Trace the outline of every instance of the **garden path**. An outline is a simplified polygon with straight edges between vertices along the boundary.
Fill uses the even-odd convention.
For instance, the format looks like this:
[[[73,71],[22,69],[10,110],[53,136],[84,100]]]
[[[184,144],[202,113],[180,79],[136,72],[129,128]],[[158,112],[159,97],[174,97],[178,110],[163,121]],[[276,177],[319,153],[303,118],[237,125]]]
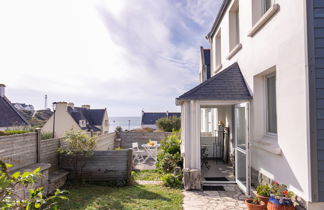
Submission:
[[[184,210],[243,210],[247,209],[245,205],[245,201],[246,197],[235,184],[228,184],[224,185],[225,191],[183,191],[184,197],[183,206]]]

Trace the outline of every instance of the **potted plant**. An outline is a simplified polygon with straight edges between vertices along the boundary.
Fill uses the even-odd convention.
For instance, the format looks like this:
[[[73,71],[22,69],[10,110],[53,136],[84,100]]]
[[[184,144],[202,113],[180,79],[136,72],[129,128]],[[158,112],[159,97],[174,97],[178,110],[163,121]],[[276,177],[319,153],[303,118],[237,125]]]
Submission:
[[[257,192],[256,197],[257,197],[261,200],[267,205],[267,203],[268,203],[271,191],[271,187],[268,185],[259,185],[256,189]]]
[[[266,206],[264,202],[262,201],[257,197],[254,198],[246,199],[245,202],[248,209],[249,210],[261,210],[266,209]]]
[[[267,208],[270,210],[295,210],[295,208],[294,206],[291,198],[294,196],[293,192],[292,192],[288,190],[286,185],[282,184],[280,184],[277,182],[272,183],[271,192],[268,204],[267,203]]]

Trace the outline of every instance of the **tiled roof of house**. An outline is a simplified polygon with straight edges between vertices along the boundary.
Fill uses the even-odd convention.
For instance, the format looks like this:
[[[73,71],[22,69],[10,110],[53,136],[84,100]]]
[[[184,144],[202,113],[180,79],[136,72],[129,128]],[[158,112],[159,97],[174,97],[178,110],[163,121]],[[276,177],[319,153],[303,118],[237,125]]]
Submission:
[[[90,109],[78,107],[71,108],[73,107],[68,107],[68,111],[78,125],[80,120],[84,120],[86,121],[87,127],[81,128],[95,131],[100,131],[100,129],[95,126],[101,126],[102,124],[103,118],[104,120],[105,109]]]
[[[252,99],[252,97],[245,82],[245,81],[238,64],[234,63],[219,73],[210,78],[177,98],[177,100],[248,100]]]
[[[172,116],[180,117],[181,115],[181,113],[175,112],[144,112],[142,116],[142,120],[141,124],[144,125],[154,125],[158,119],[163,118],[168,116],[169,117],[174,117]]]
[[[28,121],[21,115],[19,113],[14,107],[11,103],[5,96],[3,97],[0,96],[0,127],[4,127],[21,126],[25,126],[29,125]]]

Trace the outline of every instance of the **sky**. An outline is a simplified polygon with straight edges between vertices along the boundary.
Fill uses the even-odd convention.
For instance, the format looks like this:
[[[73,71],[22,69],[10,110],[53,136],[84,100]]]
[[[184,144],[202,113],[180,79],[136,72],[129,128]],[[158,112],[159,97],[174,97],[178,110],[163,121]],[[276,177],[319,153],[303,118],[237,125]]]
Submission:
[[[74,102],[75,105],[90,104],[92,108],[102,108],[106,107],[110,116],[140,116],[143,108],[146,112],[173,111],[181,110],[175,104],[174,99],[198,84],[199,46],[209,47],[209,43],[205,38],[211,27],[221,4],[221,0],[41,0],[0,0],[0,82],[6,85],[6,96],[13,102],[25,103],[34,105],[36,109],[44,109],[44,97],[47,93],[49,108],[54,101]]]

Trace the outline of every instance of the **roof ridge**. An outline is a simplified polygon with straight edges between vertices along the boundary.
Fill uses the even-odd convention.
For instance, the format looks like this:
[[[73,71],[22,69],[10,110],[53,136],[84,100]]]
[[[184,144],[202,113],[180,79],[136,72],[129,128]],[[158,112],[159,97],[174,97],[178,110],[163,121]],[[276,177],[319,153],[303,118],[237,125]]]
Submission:
[[[187,92],[186,92],[178,97],[179,98],[184,97],[184,96],[196,91],[198,89],[207,85],[211,82],[213,81],[223,74],[229,71],[230,70],[232,70],[232,68],[234,65],[238,65],[238,63],[236,62],[232,64],[226,68],[222,71],[218,73],[212,77],[206,80],[205,82],[201,83],[197,86]]]

